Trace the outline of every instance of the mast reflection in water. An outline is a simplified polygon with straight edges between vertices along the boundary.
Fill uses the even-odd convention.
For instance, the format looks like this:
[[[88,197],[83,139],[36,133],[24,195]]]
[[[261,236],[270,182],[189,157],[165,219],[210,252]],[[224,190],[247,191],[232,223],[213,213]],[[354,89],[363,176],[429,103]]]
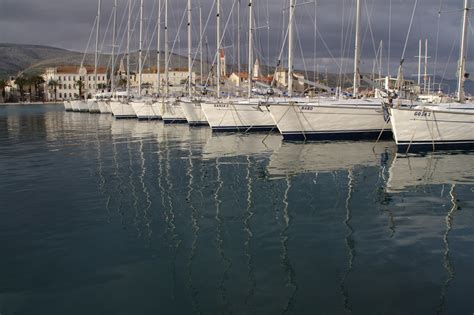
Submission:
[[[303,314],[423,314],[427,313],[470,314],[474,311],[474,277],[471,270],[474,263],[474,154],[449,154],[412,157],[396,157],[393,143],[283,143],[277,134],[212,134],[210,129],[131,120],[115,120],[107,116],[65,112],[57,106],[0,107],[0,249],[0,314],[7,314],[269,314],[280,313]]]

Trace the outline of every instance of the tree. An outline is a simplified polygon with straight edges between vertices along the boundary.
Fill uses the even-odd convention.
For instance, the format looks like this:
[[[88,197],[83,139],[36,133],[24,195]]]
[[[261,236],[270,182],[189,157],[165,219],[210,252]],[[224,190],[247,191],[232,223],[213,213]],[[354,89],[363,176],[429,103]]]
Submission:
[[[6,80],[0,80],[0,88],[2,91],[2,99],[5,103],[6,99],[6,88],[8,85]]]
[[[60,83],[56,80],[51,79],[48,83],[48,87],[53,91],[54,95],[54,100],[56,103],[57,99],[57,88],[59,84]]]
[[[121,78],[118,83],[118,86],[123,89],[127,86],[127,79],[123,78]]]
[[[79,99],[82,99],[83,97],[83,90],[85,86],[85,84],[83,80],[82,81],[82,77],[81,76],[77,82],[76,80],[76,85],[78,86],[79,92]]]
[[[44,78],[42,76],[38,75],[35,75],[31,77],[31,83],[34,85],[36,94],[36,98],[37,100],[42,99],[41,87],[45,82]]]
[[[28,78],[27,78],[23,75],[21,75],[15,79],[15,83],[18,87],[20,94],[20,101],[23,101],[24,99],[24,89],[25,87],[28,83]]]

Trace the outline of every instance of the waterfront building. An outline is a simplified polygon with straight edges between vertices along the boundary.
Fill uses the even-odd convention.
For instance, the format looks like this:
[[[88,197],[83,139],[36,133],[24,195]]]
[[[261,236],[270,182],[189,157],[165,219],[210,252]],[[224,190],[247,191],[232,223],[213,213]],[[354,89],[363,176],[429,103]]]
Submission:
[[[44,74],[42,75],[45,81],[46,101],[78,99],[82,92],[82,97],[91,98],[95,92],[95,74],[94,67],[82,66],[83,67],[67,66],[62,66],[56,67],[47,68]],[[103,92],[108,89],[108,77],[107,70],[104,66],[97,69],[97,76],[98,92]],[[54,81],[56,85],[52,84]]]

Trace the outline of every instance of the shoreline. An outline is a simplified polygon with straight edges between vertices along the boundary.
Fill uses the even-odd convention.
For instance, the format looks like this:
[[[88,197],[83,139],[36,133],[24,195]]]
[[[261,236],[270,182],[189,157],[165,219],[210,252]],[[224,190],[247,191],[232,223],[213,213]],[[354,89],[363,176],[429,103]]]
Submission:
[[[64,103],[58,102],[32,102],[28,103],[0,103],[0,106],[19,106],[36,105],[34,106],[41,105],[61,105]]]

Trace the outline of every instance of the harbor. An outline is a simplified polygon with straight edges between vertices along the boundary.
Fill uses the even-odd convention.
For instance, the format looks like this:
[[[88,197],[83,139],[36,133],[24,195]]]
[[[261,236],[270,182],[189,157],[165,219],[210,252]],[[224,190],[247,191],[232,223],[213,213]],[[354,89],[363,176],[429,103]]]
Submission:
[[[54,15],[63,35],[35,20],[21,26],[2,11],[26,20],[30,10],[7,2],[0,13],[0,85],[0,315],[59,314],[474,314],[474,275],[474,119],[474,82],[470,75],[472,49],[471,0],[443,0],[435,4],[417,0],[376,2],[365,0],[300,1],[296,0],[93,0],[59,6],[46,0],[40,5],[26,1],[45,20]],[[59,47],[23,44],[31,33],[30,42],[42,41]]]
[[[5,106],[0,108],[1,182],[0,238],[2,243],[0,306],[2,314],[78,314],[100,312],[115,314],[142,313],[333,313],[470,313],[474,307],[471,295],[474,283],[470,269],[474,261],[473,243],[474,220],[472,154],[437,154],[404,158],[396,155],[396,145],[391,141],[373,142],[298,143],[284,142],[279,134],[212,133],[209,128],[184,125],[166,125],[159,121],[116,120],[112,116],[65,112],[60,104],[39,106]]]

